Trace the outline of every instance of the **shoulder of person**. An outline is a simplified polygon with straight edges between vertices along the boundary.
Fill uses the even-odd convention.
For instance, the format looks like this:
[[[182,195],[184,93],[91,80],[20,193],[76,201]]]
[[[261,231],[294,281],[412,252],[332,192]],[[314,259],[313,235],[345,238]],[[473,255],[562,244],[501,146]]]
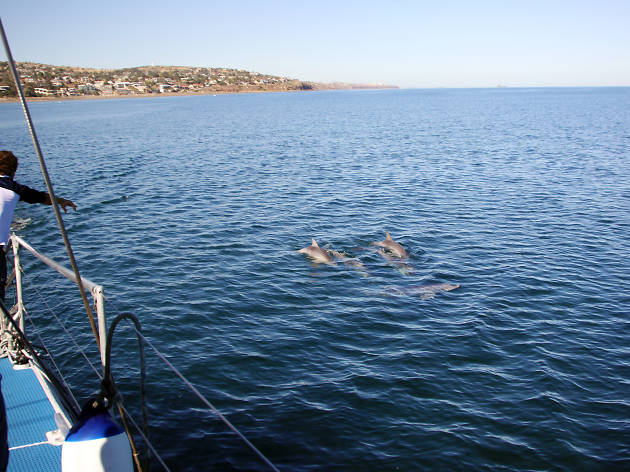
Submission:
[[[14,180],[14,179],[9,176],[4,175],[0,175],[0,187],[8,189],[13,191],[17,193],[21,186],[21,185]]]

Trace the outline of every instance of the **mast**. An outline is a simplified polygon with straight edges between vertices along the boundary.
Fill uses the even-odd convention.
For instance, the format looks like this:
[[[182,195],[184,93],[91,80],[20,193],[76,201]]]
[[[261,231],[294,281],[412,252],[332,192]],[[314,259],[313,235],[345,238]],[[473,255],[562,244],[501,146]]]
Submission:
[[[84,290],[78,268],[56,199],[41,148],[34,127],[30,113],[21,84],[16,66],[9,47],[8,40],[1,19],[0,20],[0,31],[6,53],[10,71],[16,87],[29,129],[40,166],[51,202],[54,213],[62,236],[81,296],[98,347],[100,352],[100,341],[93,314],[86,294]]]

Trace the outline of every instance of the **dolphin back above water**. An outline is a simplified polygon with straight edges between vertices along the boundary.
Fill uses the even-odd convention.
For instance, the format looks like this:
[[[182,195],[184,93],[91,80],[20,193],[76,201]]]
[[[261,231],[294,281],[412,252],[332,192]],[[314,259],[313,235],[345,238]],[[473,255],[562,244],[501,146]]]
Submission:
[[[407,258],[408,256],[406,251],[400,244],[393,240],[390,234],[386,232],[386,240],[370,243],[373,245],[379,246],[385,249],[391,253],[395,256],[399,258]]]
[[[323,263],[331,265],[336,265],[335,261],[332,259],[328,253],[319,247],[315,239],[312,237],[312,245],[298,250],[298,253],[304,254],[310,258],[317,263]]]

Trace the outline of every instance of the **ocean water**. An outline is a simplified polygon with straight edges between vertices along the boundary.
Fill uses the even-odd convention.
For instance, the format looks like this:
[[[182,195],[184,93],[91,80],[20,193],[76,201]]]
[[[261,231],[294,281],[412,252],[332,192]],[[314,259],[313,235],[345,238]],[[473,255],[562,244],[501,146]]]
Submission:
[[[282,471],[605,471],[630,469],[630,88],[541,89],[401,90],[287,93],[32,103],[31,111],[57,193],[75,201],[79,210],[64,217],[83,276],[104,285],[110,321],[119,312],[133,312],[141,321],[145,335]],[[173,471],[264,471],[266,467],[147,350],[151,439]],[[99,362],[76,289],[23,255],[31,333],[41,334],[81,403],[98,389],[98,379],[47,313],[55,311],[92,360]],[[19,105],[0,103],[0,148],[13,150],[21,157],[18,181],[42,189],[43,184]],[[67,261],[50,207],[20,204],[16,213],[16,233],[56,260]],[[114,374],[130,410],[138,413],[138,350],[131,330],[120,326],[115,335]],[[359,259],[364,267],[316,265],[297,252],[312,240]],[[381,257],[370,242],[383,240],[387,231],[410,253],[405,266]],[[459,284],[459,289],[430,295],[423,286],[438,283]]]

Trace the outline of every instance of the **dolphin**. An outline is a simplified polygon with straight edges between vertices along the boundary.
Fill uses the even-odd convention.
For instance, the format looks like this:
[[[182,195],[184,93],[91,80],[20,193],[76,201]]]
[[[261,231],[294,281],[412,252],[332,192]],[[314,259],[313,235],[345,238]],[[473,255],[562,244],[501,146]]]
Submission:
[[[334,257],[339,260],[345,264],[357,269],[361,275],[368,276],[367,270],[364,264],[357,258],[352,258],[347,256],[347,254],[332,250],[327,251]]]
[[[405,262],[403,262],[400,258],[393,256],[382,248],[381,248],[376,252],[380,255],[385,259],[392,265],[403,275],[408,275],[415,272],[415,268],[409,264]]]
[[[408,258],[408,255],[404,248],[398,243],[393,240],[390,234],[386,232],[386,240],[370,243],[374,245],[382,247],[390,252],[395,256],[399,258]]]
[[[423,300],[433,298],[435,294],[442,291],[446,291],[446,292],[454,290],[460,287],[460,284],[440,283],[431,284],[407,287],[397,287],[389,286],[388,288],[397,295],[420,295]]]
[[[434,297],[436,293],[443,291],[448,292],[456,289],[460,287],[460,284],[440,283],[435,284],[431,284],[411,287],[407,290],[409,294],[413,295],[417,294],[421,296],[422,299],[430,299]]]
[[[315,239],[312,237],[312,245],[301,249],[296,252],[304,254],[317,263],[323,263],[331,265],[336,265],[336,262],[332,259],[328,253],[319,247]]]

